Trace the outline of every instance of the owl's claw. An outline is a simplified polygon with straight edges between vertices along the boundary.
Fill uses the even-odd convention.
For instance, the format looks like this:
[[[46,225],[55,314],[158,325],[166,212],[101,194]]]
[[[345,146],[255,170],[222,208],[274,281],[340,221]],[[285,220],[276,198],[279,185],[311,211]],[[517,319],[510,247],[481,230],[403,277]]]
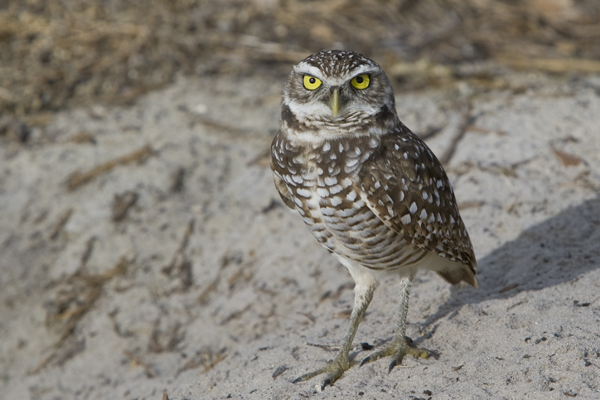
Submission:
[[[324,390],[326,386],[332,386],[340,378],[341,378],[345,371],[349,369],[350,365],[347,360],[341,360],[335,359],[326,366],[309,373],[303,375],[295,379],[293,383],[301,382],[309,380],[316,376],[323,374],[327,374],[321,386],[321,390]]]
[[[394,339],[390,345],[385,348],[374,353],[365,358],[360,364],[360,366],[380,359],[385,357],[392,356],[393,358],[388,369],[388,373],[390,373],[394,367],[401,364],[405,355],[410,355],[417,358],[427,358],[430,356],[430,352],[426,349],[418,348],[412,346],[412,339],[405,337],[402,339]]]

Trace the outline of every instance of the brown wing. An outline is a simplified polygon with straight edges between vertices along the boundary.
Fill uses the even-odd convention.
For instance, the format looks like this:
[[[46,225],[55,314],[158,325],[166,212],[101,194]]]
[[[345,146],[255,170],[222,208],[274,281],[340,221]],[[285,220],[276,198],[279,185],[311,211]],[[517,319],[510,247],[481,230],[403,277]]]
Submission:
[[[289,208],[294,209],[295,209],[295,204],[291,196],[287,187],[280,177],[279,178],[274,172],[274,180],[275,186],[280,196],[283,201]]]
[[[398,131],[385,135],[381,139],[381,147],[365,163],[360,173],[361,190],[366,196],[366,201],[375,214],[389,227],[404,237],[404,239],[424,249],[454,261],[460,262],[468,266],[470,270],[469,276],[452,276],[452,271],[448,272],[449,276],[439,273],[453,284],[463,280],[476,286],[474,275],[476,268],[476,260],[468,233],[460,216],[452,188],[441,164],[424,142],[403,125]]]
[[[273,174],[275,186],[283,202],[291,209],[295,209],[295,204],[288,188],[282,178],[282,174],[286,173],[287,156],[284,152],[284,148],[281,144],[282,136],[280,130],[275,136],[271,145],[271,160],[270,164]]]

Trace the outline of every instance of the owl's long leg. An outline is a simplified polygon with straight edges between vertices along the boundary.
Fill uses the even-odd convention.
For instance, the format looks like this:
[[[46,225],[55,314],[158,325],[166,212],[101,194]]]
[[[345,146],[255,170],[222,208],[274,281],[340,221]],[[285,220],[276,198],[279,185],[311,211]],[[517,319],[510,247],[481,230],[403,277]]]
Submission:
[[[355,289],[355,298],[353,310],[350,319],[350,323],[341,347],[335,359],[326,366],[310,373],[301,376],[293,381],[294,383],[308,380],[318,375],[326,373],[326,375],[321,388],[324,389],[327,385],[331,385],[342,376],[344,372],[350,368],[350,363],[348,357],[349,352],[352,346],[352,343],[360,323],[372,299],[376,286],[374,282],[368,286],[356,284]]]
[[[398,323],[391,343],[387,347],[372,354],[367,357],[361,362],[360,366],[391,355],[393,358],[389,366],[389,373],[396,365],[400,365],[405,355],[409,354],[415,357],[422,358],[427,358],[429,353],[426,349],[422,349],[411,347],[411,340],[405,336],[406,330],[406,323],[410,290],[413,278],[413,275],[401,278],[400,287],[400,305],[398,313]]]

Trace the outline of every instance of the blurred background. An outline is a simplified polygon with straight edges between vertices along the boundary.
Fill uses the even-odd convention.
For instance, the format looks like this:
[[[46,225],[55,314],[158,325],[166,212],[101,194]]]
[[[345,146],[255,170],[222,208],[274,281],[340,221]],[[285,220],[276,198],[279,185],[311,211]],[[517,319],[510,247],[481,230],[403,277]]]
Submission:
[[[322,49],[353,49],[376,59],[388,73],[397,89],[409,90],[467,80],[480,85],[501,88],[511,85],[511,79],[502,73],[507,69],[566,75],[575,79],[582,74],[600,71],[600,2],[596,0],[336,0],[329,1],[299,0],[1,0],[0,5],[0,116],[0,136],[14,118],[28,125],[43,124],[52,113],[63,108],[98,102],[123,105],[143,93],[170,83],[178,73],[206,76],[213,74],[247,75],[257,72],[285,76],[292,65],[309,54]]]

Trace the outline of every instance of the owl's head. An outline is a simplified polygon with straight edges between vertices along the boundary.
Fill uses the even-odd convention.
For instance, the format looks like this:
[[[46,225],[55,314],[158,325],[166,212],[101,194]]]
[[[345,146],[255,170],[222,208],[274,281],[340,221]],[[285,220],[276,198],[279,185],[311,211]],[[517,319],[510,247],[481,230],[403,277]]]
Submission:
[[[306,58],[294,67],[284,88],[282,115],[282,123],[288,120],[288,125],[293,125],[294,130],[307,130],[321,136],[339,136],[345,134],[369,134],[368,130],[379,122],[396,118],[394,95],[386,75],[378,64],[359,53],[348,51],[331,50],[317,53]]]

